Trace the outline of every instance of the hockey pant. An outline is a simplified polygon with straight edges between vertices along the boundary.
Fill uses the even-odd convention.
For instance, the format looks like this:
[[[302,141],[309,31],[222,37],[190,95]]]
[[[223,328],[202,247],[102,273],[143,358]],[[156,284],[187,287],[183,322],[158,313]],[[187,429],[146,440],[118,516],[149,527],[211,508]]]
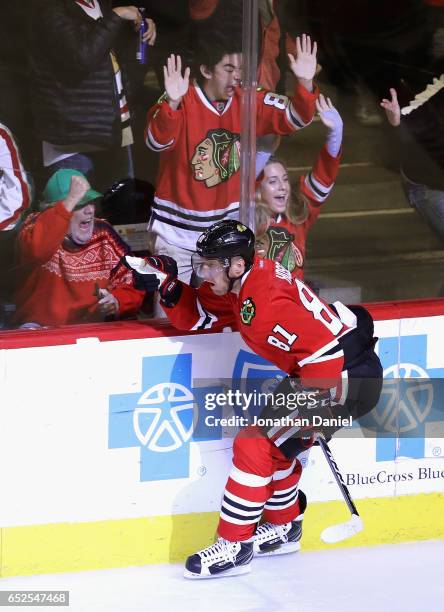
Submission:
[[[298,484],[312,443],[311,439],[305,440],[299,439],[293,460],[286,458],[277,447],[254,426],[249,426],[239,432],[234,441],[233,448],[233,464],[224,493],[218,528],[218,535],[230,541],[245,541],[252,537],[261,518],[274,524],[285,524],[295,519],[300,513],[298,497]]]
[[[298,408],[298,412],[295,416],[298,420],[306,419],[308,424],[303,426],[296,420],[294,425],[286,424],[285,420],[290,413],[286,405],[274,405],[272,401],[265,407],[260,416],[266,421],[272,417],[275,421],[282,422],[282,425],[265,425],[261,427],[262,433],[272,441],[279,449],[283,455],[290,459],[295,456],[295,450],[300,446],[300,441],[320,433],[328,440],[342,427],[343,420],[352,418],[353,423],[359,422],[359,418],[365,415],[375,407],[379,399],[382,386],[382,368],[378,357],[373,350],[369,349],[363,353],[359,360],[348,369],[343,371],[343,377],[339,385],[334,387],[333,392],[340,390],[342,397],[340,403],[333,402],[326,398],[331,396],[330,389],[324,389],[323,393],[317,395],[319,401],[314,408],[306,409],[303,405]],[[284,396],[293,393],[298,384],[298,380],[287,377],[276,387],[274,394]],[[322,425],[312,419],[314,415],[322,419]],[[303,391],[304,398],[311,393],[309,388]]]
[[[293,458],[300,436],[305,437],[321,433],[329,440],[341,427],[341,419],[348,419],[352,416],[353,422],[359,422],[359,418],[367,414],[377,405],[382,387],[382,367],[379,359],[374,350],[374,346],[377,340],[373,335],[373,320],[364,307],[349,307],[357,315],[358,327],[340,339],[340,347],[344,354],[344,369],[341,379],[328,391],[328,387],[333,381],[322,380],[320,386],[323,393],[317,394],[318,402],[308,409],[303,404],[299,407],[295,416],[304,418],[313,423],[313,414],[323,419],[323,425],[301,426],[297,424],[284,426],[275,425],[262,427],[262,433],[273,441],[273,442],[287,458]],[[290,413],[286,405],[274,405],[271,401],[262,412],[261,417],[265,419],[272,418],[285,421]],[[298,387],[298,380],[285,377],[275,390],[276,396],[285,396],[293,393]],[[304,397],[314,389],[301,389]]]

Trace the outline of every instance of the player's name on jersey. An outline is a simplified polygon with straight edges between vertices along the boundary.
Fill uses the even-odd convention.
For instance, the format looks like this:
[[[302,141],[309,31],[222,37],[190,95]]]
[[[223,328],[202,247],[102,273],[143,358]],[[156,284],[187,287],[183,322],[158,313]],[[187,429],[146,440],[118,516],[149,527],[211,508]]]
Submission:
[[[354,418],[335,417],[324,418],[318,415],[314,415],[309,418],[301,417],[293,417],[289,415],[279,418],[264,418],[255,415],[251,418],[235,415],[225,418],[217,417],[214,415],[209,415],[205,417],[205,423],[207,427],[244,427],[248,425],[255,425],[259,427],[298,427],[302,428],[325,427],[352,427]]]

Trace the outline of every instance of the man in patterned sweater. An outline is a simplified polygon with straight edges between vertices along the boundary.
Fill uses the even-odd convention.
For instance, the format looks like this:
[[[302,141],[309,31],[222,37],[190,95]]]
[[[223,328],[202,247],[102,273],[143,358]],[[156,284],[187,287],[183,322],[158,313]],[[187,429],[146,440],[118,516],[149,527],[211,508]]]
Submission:
[[[92,189],[83,175],[76,170],[60,169],[52,176],[45,187],[44,196],[49,206],[45,211],[29,215],[18,236],[18,262],[21,272],[15,298],[17,309],[13,321],[16,325],[31,324],[35,327],[99,321],[109,317],[122,317],[135,314],[142,304],[144,294],[134,288],[131,273],[119,264],[121,257],[131,251],[107,222],[94,217],[95,202],[102,195]]]

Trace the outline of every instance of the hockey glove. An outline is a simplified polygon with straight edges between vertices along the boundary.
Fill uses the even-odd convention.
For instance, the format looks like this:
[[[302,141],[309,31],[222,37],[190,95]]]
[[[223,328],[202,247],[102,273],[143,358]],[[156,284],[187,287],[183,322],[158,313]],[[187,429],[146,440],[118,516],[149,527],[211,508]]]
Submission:
[[[274,399],[266,405],[259,418],[265,420],[262,429],[263,433],[275,443],[287,429],[292,431],[288,436],[284,435],[285,440],[289,437],[296,438],[306,438],[312,436],[318,432],[322,432],[327,436],[331,435],[328,420],[333,417],[336,406],[332,409],[332,401],[329,389],[304,388],[298,379],[292,379],[287,376],[274,391]]]
[[[171,257],[164,255],[156,255],[146,258],[147,263],[157,270],[165,275],[164,280],[160,282],[159,291],[161,304],[167,307],[174,307],[178,302],[182,292],[182,284],[178,277],[178,270],[176,261]]]
[[[292,378],[290,381],[290,385],[297,396],[299,400],[298,405],[298,416],[308,420],[308,425],[304,425],[302,428],[306,435],[316,436],[318,433],[322,434],[326,441],[330,440],[333,434],[342,427],[340,418],[348,418],[349,414],[346,407],[336,402],[332,397],[330,389],[304,388],[298,379]]]
[[[176,305],[180,298],[182,290],[182,284],[177,277],[178,273],[177,265],[174,259],[168,256],[162,255],[156,255],[143,258],[125,256],[122,260],[124,265],[133,271],[134,279],[136,288],[151,292],[157,290],[159,291],[161,303],[167,307],[171,307]]]

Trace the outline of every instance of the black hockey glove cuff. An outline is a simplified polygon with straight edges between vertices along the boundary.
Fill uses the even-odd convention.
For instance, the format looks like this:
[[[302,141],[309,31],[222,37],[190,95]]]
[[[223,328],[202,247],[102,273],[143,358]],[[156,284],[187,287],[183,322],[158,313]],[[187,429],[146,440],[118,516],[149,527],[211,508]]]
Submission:
[[[326,389],[306,388],[301,385],[298,379],[290,379],[290,385],[297,399],[297,408],[300,418],[308,419],[313,425],[320,419],[313,419],[314,416],[325,418],[332,416],[332,403],[330,389]]]
[[[287,378],[275,389],[273,401],[269,402],[262,412],[260,418],[264,424],[261,428],[264,434],[274,442],[279,439],[298,438],[305,438],[321,432],[328,436],[331,435],[330,420],[335,418],[337,405],[332,403],[330,389],[324,389],[306,388],[301,385],[299,380]]]
[[[182,282],[177,278],[170,281],[164,283],[160,286],[159,291],[161,298],[160,300],[161,304],[168,308],[176,306],[180,299],[182,292]]]
[[[168,308],[173,307],[177,304],[181,296],[182,290],[182,282],[177,278],[178,274],[177,262],[171,257],[164,255],[155,255],[146,258],[146,262],[151,266],[167,276],[165,278],[159,285],[160,302]]]

